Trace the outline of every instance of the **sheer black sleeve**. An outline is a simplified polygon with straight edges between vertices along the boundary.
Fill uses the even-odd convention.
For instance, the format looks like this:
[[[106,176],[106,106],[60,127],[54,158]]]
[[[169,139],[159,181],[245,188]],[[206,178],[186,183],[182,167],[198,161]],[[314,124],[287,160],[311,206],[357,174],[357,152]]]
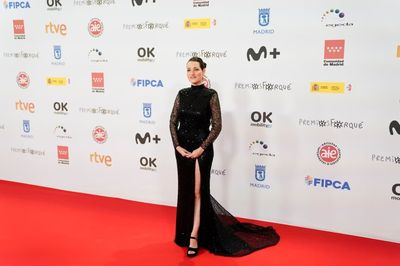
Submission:
[[[173,107],[170,117],[170,125],[169,123],[170,128],[170,132],[172,140],[175,149],[179,144],[177,132],[179,116],[179,109],[180,101],[179,92],[178,95],[176,97]]]
[[[218,95],[216,91],[212,96],[210,100],[211,115],[211,121],[212,127],[210,132],[208,136],[204,142],[201,145],[202,148],[205,149],[212,143],[213,143],[220,133],[222,128],[222,123],[220,105]]]

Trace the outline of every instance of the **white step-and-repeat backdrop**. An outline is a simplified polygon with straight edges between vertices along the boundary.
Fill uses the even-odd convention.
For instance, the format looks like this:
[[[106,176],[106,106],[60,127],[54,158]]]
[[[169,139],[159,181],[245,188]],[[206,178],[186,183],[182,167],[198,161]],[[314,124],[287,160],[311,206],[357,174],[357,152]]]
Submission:
[[[219,92],[223,115],[223,131],[215,143],[216,152],[212,172],[212,193],[229,211],[238,216],[400,242],[400,33],[400,1],[268,1],[188,0],[184,1],[142,0],[45,0],[39,1],[4,1],[0,9],[0,56],[1,78],[0,101],[0,175],[2,179],[68,190],[173,206],[176,202],[177,184],[175,157],[168,127],[170,111],[178,90],[187,86],[185,63],[194,55],[202,57],[208,64],[207,74],[212,87]]]

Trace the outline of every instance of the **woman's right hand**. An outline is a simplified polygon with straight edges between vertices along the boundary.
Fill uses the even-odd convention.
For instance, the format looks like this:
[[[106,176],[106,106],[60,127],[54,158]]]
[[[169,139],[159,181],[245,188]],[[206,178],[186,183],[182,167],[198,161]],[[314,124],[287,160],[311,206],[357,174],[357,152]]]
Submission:
[[[189,152],[185,149],[180,146],[177,146],[176,148],[177,152],[183,156],[183,157],[187,157],[190,156],[191,153]]]

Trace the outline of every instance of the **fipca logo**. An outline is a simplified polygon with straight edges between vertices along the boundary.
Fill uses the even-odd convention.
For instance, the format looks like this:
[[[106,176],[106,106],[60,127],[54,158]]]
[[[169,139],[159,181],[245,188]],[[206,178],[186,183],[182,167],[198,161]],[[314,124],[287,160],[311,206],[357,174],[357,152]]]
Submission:
[[[62,59],[62,49],[61,45],[53,45],[53,57],[55,60],[56,61],[52,61],[51,64],[57,66],[64,66],[65,64],[65,63]]]
[[[90,157],[90,162],[98,164],[102,164],[108,167],[111,167],[112,165],[112,157],[109,155],[103,155],[96,152],[94,152],[89,155]]]
[[[156,3],[156,0],[149,0],[151,1],[147,0],[131,0],[132,4],[132,6],[140,6],[144,3],[149,3],[153,2],[151,3]]]
[[[47,77],[46,80],[46,84],[49,86],[66,86],[70,83],[70,79],[66,77]]]
[[[93,130],[92,132],[92,136],[94,141],[100,144],[102,144],[106,142],[108,138],[108,134],[104,127],[100,126],[96,126]]]
[[[274,33],[274,29],[270,29],[266,27],[270,24],[270,8],[262,8],[258,9],[258,25],[262,28],[255,29],[253,30],[253,34],[272,34]]]
[[[155,60],[155,56],[154,51],[155,47],[141,47],[137,50],[138,60],[140,62],[154,62]]]
[[[271,128],[272,126],[272,122],[271,115],[272,117],[272,112],[266,113],[268,112],[263,112],[255,111],[251,113],[251,118],[252,122],[250,125],[250,126],[259,127]]]
[[[142,106],[142,114],[144,119],[140,119],[139,122],[145,124],[155,124],[155,121],[151,119],[152,115],[152,103],[143,103]]]
[[[26,38],[25,33],[25,27],[24,20],[22,19],[16,19],[18,20],[13,20],[13,27],[14,35],[14,39],[24,39]]]
[[[267,144],[264,141],[260,140],[254,140],[256,141],[252,141],[249,145],[249,151],[250,151],[252,155],[263,157],[264,156],[269,157],[273,157],[277,156],[273,153],[269,152],[268,148],[269,148]]]
[[[148,87],[155,88],[160,88],[164,87],[163,83],[161,80],[151,79],[139,79],[131,78],[130,82],[133,87],[137,87],[148,88]]]
[[[157,169],[156,160],[158,159],[150,157],[144,157],[144,156],[139,159],[140,167],[141,170],[154,171],[158,170]]]
[[[67,115],[68,113],[68,103],[66,102],[54,102],[53,104],[54,114]]]
[[[340,160],[341,156],[341,151],[336,144],[335,144],[331,142],[324,142],[317,150],[317,156],[320,161],[324,164],[328,165],[332,165],[336,163]]]
[[[394,131],[396,131],[397,134],[400,135],[400,123],[398,121],[394,120],[389,124],[389,131],[390,135],[394,135]]]
[[[51,22],[49,22],[49,23],[45,25],[45,32],[48,34],[59,34],[63,36],[66,36],[67,34],[67,26],[64,24],[55,24]]]
[[[247,51],[247,59],[250,63],[251,59],[254,61],[258,61],[262,58],[267,60],[269,58],[276,59],[279,54],[280,56],[280,52],[276,49],[278,48],[274,48],[268,53],[267,49],[265,46],[261,46],[258,50],[257,53],[253,48],[249,48]],[[268,56],[269,55],[271,56]]]
[[[345,91],[345,83],[343,82],[311,82],[310,85],[310,92],[315,93],[326,93],[343,94]],[[350,91],[352,88],[352,87],[351,84],[347,85],[347,89]]]
[[[136,145],[137,144],[144,144],[154,142],[156,144],[161,141],[161,140],[157,134],[155,134],[152,138],[151,135],[149,132],[147,132],[143,135],[139,134],[141,133],[136,133],[135,138]]]
[[[193,0],[193,7],[207,7],[209,6],[209,2],[211,1],[199,0]]]
[[[4,1],[3,4],[6,9],[27,9],[31,8],[29,1]]]
[[[16,110],[25,111],[29,112],[30,113],[34,113],[35,111],[35,104],[32,102],[23,102],[20,100],[19,99],[16,103]]]
[[[91,36],[96,38],[102,35],[104,28],[103,24],[101,20],[97,18],[94,18],[90,20],[88,24],[88,31]]]
[[[393,195],[391,197],[392,200],[400,200],[400,183],[396,184],[395,183],[392,187],[392,191]]]
[[[190,18],[191,19],[185,19],[184,22],[184,29],[210,29],[212,24],[215,28],[216,24],[216,19],[206,18],[198,18],[194,19]]]
[[[16,80],[17,84],[20,88],[25,89],[29,87],[30,81],[29,75],[25,72],[19,72],[17,75]]]
[[[260,188],[265,189],[270,189],[270,185],[266,183],[267,174],[266,171],[266,166],[264,165],[255,165],[254,177],[251,179],[256,181],[250,181],[250,187]]]
[[[31,132],[30,120],[23,120],[22,126],[23,134],[22,132],[21,137],[31,139],[33,139],[33,135],[28,133],[32,133]]]
[[[54,128],[53,133],[57,138],[62,139],[72,139],[72,138],[68,133],[67,129],[63,126],[61,125],[59,125]]]
[[[91,76],[92,82],[92,92],[100,93],[104,93],[104,73],[102,72],[92,72]]]
[[[61,0],[46,0],[48,8],[46,9],[49,11],[61,11],[62,9],[62,5]]]
[[[338,9],[330,9],[325,11],[321,17],[321,22],[325,23],[325,27],[330,27],[334,28],[339,27],[345,27],[352,26],[355,24],[350,22],[345,21],[345,17],[346,17],[344,12]]]
[[[90,62],[99,63],[104,63],[108,62],[108,59],[104,57],[104,55],[102,51],[96,48],[94,48],[90,50],[88,54],[88,59],[89,57]]]
[[[57,146],[58,162],[58,164],[64,164],[68,165],[69,163],[69,150],[68,146],[64,146],[61,145]]]
[[[344,64],[344,56],[345,44],[345,40],[325,40],[324,54],[324,58],[323,65],[326,66],[343,66]]]
[[[320,187],[326,189],[346,190],[350,191],[351,190],[350,185],[348,181],[342,181],[325,178],[313,177],[309,175],[308,174],[305,178],[305,183],[309,186],[316,187]]]

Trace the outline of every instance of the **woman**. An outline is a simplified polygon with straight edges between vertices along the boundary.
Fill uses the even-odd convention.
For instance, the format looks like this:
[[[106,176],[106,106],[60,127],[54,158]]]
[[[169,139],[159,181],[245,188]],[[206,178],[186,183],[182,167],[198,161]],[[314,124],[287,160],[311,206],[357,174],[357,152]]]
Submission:
[[[217,92],[211,88],[207,89],[204,85],[206,65],[201,58],[193,57],[187,63],[187,77],[191,84],[191,87],[180,90],[176,97],[170,119],[170,129],[177,162],[178,180],[178,195],[176,225],[175,244],[188,247],[187,256],[192,257],[198,255],[198,247],[201,246],[218,255],[233,256],[242,256],[261,248],[274,245],[280,240],[272,227],[262,227],[251,224],[241,223],[222,207],[210,194],[210,175],[213,156],[213,143],[221,131],[221,111]]]

